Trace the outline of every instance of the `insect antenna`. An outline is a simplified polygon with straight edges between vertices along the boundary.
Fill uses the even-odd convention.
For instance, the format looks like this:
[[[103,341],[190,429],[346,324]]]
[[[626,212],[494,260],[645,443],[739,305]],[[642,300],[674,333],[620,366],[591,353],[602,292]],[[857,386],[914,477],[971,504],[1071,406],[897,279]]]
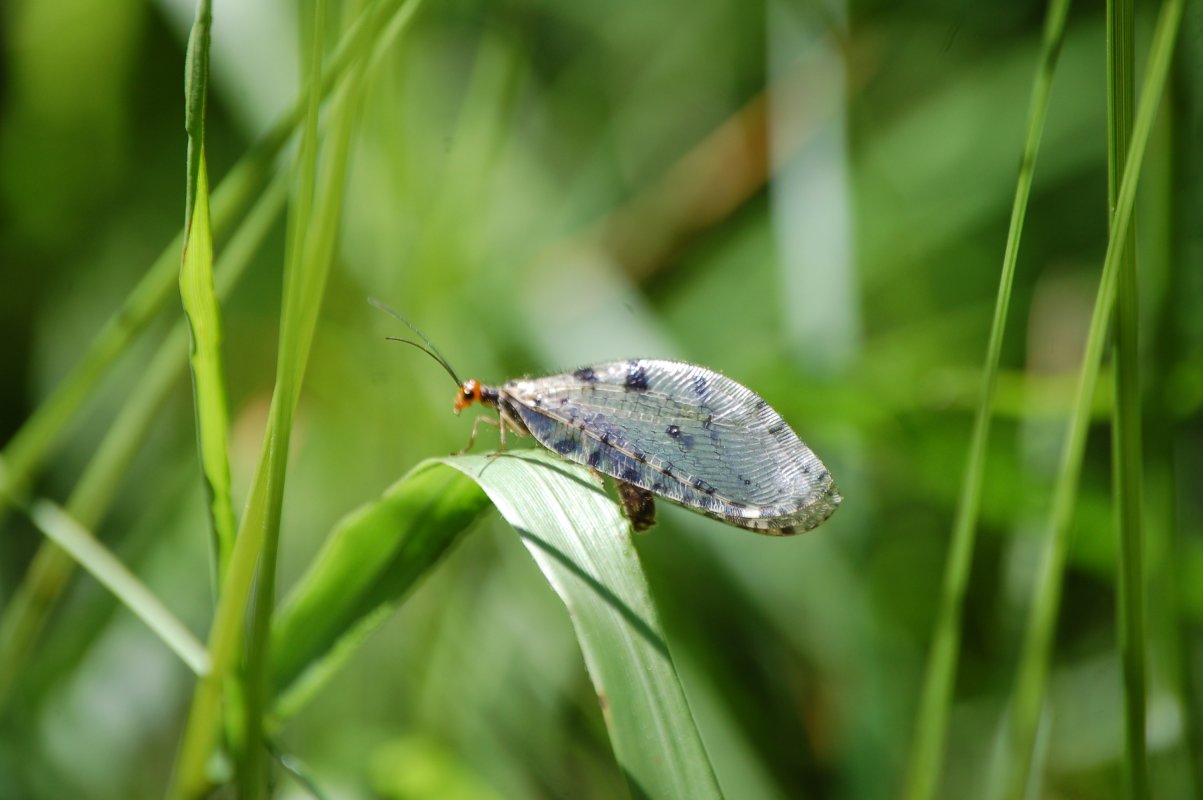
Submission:
[[[457,374],[431,341],[418,327],[402,314],[374,297],[368,297],[368,303],[398,319],[408,327],[421,339],[424,344],[408,339],[396,337],[384,337],[388,340],[408,344],[415,347],[430,356],[440,364],[453,379],[458,388],[462,383]]]

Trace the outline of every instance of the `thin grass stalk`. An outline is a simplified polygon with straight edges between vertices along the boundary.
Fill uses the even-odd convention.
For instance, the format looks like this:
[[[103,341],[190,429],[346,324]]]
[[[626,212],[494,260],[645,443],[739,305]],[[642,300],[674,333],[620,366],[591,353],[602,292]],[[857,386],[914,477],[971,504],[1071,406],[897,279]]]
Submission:
[[[264,738],[264,717],[268,703],[266,693],[267,631],[274,605],[279,529],[287,462],[277,451],[286,451],[307,355],[299,329],[308,299],[302,291],[308,269],[322,269],[309,246],[309,232],[316,226],[313,211],[318,152],[318,104],[314,102],[307,111],[298,157],[297,180],[289,215],[276,378],[265,443],[276,442],[266,446],[258,473],[265,476],[264,505],[260,515],[262,547],[258,561],[258,575],[247,655],[246,697],[243,724],[247,738],[240,754],[237,778],[240,796],[252,800],[263,796],[266,790],[268,762],[265,749],[256,745]],[[309,63],[313,84],[321,82],[326,13],[326,0],[314,2]]]
[[[1095,390],[1117,288],[1119,266],[1128,240],[1136,190],[1142,162],[1160,97],[1166,81],[1183,8],[1182,0],[1168,0],[1163,5],[1155,28],[1144,82],[1112,220],[1112,226],[1082,362],[1079,381],[1070,418],[1054,494],[1046,550],[1037,579],[1029,622],[1009,712],[1009,746],[1010,766],[1004,778],[1005,797],[1022,797],[1030,776],[1037,729],[1043,707],[1070,530],[1090,415],[1090,406]]]
[[[979,400],[946,567],[940,607],[919,708],[904,795],[907,800],[927,800],[934,795],[942,765],[952,695],[954,691],[963,607],[974,547],[1002,346],[1023,227],[1040,143],[1045,126],[1053,76],[1064,39],[1070,0],[1052,0],[1047,9],[1040,62],[1034,80],[1028,117],[1029,122],[1013,205],[983,373]]]
[[[1198,144],[1197,128],[1200,76],[1192,67],[1203,53],[1197,37],[1186,37],[1178,53],[1179,69],[1171,86],[1174,99],[1167,129],[1170,144],[1167,212],[1154,218],[1168,221],[1166,235],[1169,267],[1165,307],[1169,313],[1157,315],[1160,341],[1157,379],[1148,397],[1153,407],[1149,418],[1159,460],[1163,492],[1160,500],[1161,516],[1167,523],[1156,537],[1150,529],[1147,545],[1160,547],[1163,558],[1160,564],[1149,563],[1148,585],[1160,602],[1155,608],[1150,604],[1148,622],[1165,628],[1168,653],[1165,664],[1182,717],[1182,735],[1179,747],[1186,764],[1183,797],[1203,797],[1203,707],[1200,703],[1199,660],[1197,653],[1198,630],[1183,602],[1183,588],[1197,576],[1188,560],[1179,557],[1192,538],[1177,510],[1185,506],[1179,494],[1192,496],[1192,482],[1176,480],[1178,423],[1176,419],[1181,388],[1174,378],[1180,373],[1169,365],[1180,364],[1191,348],[1182,334],[1199,311],[1189,290],[1198,271],[1197,250],[1202,237],[1198,223],[1203,193],[1196,176],[1203,161]],[[1200,10],[1197,3],[1191,12],[1196,20]]]
[[[1124,695],[1124,771],[1126,796],[1138,800],[1148,797],[1146,742],[1146,649],[1144,615],[1143,533],[1141,523],[1142,450],[1138,328],[1139,306],[1134,235],[1129,235],[1120,257],[1113,350],[1115,395],[1112,417],[1114,497],[1119,541],[1117,637],[1123,669]],[[1135,93],[1134,63],[1135,59],[1133,4],[1131,0],[1107,0],[1108,182],[1109,207],[1114,216],[1123,164],[1128,152]]]
[[[1178,96],[1173,103],[1165,103],[1154,133],[1142,188],[1141,229],[1142,284],[1160,289],[1149,293],[1145,328],[1142,391],[1143,428],[1142,500],[1146,661],[1146,703],[1156,690],[1164,707],[1173,707],[1182,720],[1182,732],[1175,745],[1157,754],[1149,753],[1149,795],[1156,797],[1201,797],[1193,767],[1195,754],[1203,751],[1192,732],[1196,708],[1182,656],[1192,648],[1193,627],[1183,623],[1178,570],[1183,561],[1176,536],[1175,436],[1180,415],[1173,374],[1182,357],[1181,321],[1183,289],[1184,262],[1178,255],[1176,233],[1186,221],[1186,231],[1195,231],[1192,197],[1182,191],[1189,182],[1191,152],[1182,152],[1180,135],[1184,117]],[[1171,78],[1170,96],[1178,95],[1177,70]]]
[[[300,278],[305,284],[297,291],[298,314],[303,315],[297,328],[299,340],[296,345],[296,352],[305,354],[309,352],[326,283],[338,238],[355,110],[363,73],[354,69],[344,97],[332,107],[331,134],[315,201],[312,224],[308,227],[302,258],[311,262],[302,266]],[[266,720],[273,704],[271,674],[270,634],[275,608],[276,569],[279,534],[278,512],[274,527],[267,530],[263,557],[260,562],[260,575],[248,658],[249,712],[256,724],[251,741],[262,739]],[[300,380],[305,364],[301,360],[296,368],[298,376],[291,402],[294,410],[299,400]],[[266,768],[266,749],[254,747]]]
[[[208,655],[203,646],[180,620],[167,609],[156,596],[86,529],[61,508],[45,500],[36,500],[29,510],[30,517],[39,530],[88,571],[138,617],[196,674],[204,674],[210,667]]]
[[[166,336],[83,471],[65,506],[67,513],[88,529],[99,530],[133,458],[144,440],[153,419],[177,385],[187,357],[187,330],[180,319]],[[37,638],[74,570],[74,563],[54,542],[44,540],[0,618],[0,708],[4,707],[10,692],[22,672]],[[247,215],[218,260],[216,272],[218,296],[227,297],[244,274],[283,209],[286,183],[279,175]]]

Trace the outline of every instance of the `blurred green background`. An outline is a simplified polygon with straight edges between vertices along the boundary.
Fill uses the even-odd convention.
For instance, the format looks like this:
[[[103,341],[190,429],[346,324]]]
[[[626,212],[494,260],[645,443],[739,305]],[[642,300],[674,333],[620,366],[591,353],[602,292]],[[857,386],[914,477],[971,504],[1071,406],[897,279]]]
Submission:
[[[301,401],[284,505],[280,586],[287,590],[340,516],[373,497],[421,459],[463,447],[471,422],[451,415],[454,386],[429,359],[383,340],[401,331],[365,301],[377,295],[419,323],[463,376],[494,382],[625,357],[681,358],[719,370],[763,394],[829,466],[847,499],[818,532],[785,541],[759,537],[663,504],[657,529],[637,541],[692,708],[728,798],[893,798],[901,785],[968,443],[1022,145],[1044,11],[1043,3],[863,2],[426,2],[412,25],[371,73],[353,148],[340,243]],[[7,441],[66,372],[183,222],[183,53],[193,6],[183,0],[9,0],[0,11],[0,441]],[[612,797],[625,792],[567,615],[513,534],[491,514],[281,737],[332,797]],[[1019,256],[941,796],[976,797],[986,781],[1013,675],[1067,413],[1107,236],[1103,5],[1079,4],[1070,19]],[[1203,295],[1200,156],[1203,17],[1192,4],[1143,179],[1136,224],[1141,271],[1150,629],[1149,745],[1154,787],[1166,798],[1196,787],[1203,582]],[[174,656],[90,577],[75,577],[0,714],[0,798],[157,796],[172,766],[194,679]],[[1042,742],[1040,797],[1120,797],[1122,695],[1117,651],[1107,389],[1099,393],[1077,513]],[[207,535],[188,379],[181,377],[97,534],[203,639],[210,620]],[[298,30],[309,3],[216,3],[207,150],[213,186],[298,94]],[[224,307],[236,500],[241,504],[258,454],[275,368],[284,224],[279,224]],[[178,298],[96,393],[37,484],[37,495],[63,500],[179,308]],[[0,605],[12,596],[41,538],[20,515],[9,514],[0,537]]]

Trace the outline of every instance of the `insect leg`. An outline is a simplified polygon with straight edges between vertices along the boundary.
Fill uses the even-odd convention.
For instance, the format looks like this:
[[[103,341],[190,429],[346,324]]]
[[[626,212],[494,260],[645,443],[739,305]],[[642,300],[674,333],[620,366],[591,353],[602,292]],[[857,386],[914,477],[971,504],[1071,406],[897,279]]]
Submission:
[[[500,449],[505,451],[506,445],[506,432],[507,428],[520,436],[527,435],[528,431],[525,425],[505,406],[499,407],[500,426]]]
[[[501,422],[487,415],[478,415],[474,422],[467,445],[462,449],[452,455],[461,455],[467,452],[473,447],[477,434],[479,426],[482,422],[498,427],[501,432],[501,441],[504,448],[504,427]]]

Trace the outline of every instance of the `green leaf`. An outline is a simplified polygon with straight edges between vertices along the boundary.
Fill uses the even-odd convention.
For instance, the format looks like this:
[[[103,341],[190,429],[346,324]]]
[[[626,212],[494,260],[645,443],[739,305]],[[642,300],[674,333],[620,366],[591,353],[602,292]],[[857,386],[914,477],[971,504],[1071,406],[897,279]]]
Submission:
[[[213,556],[213,584],[215,592],[224,574],[233,544],[235,521],[232,502],[228,447],[229,424],[222,354],[221,317],[213,277],[213,243],[209,212],[209,192],[205,151],[205,118],[212,16],[210,0],[199,0],[188,46],[185,81],[186,108],[185,127],[188,135],[185,207],[185,240],[179,279],[181,298],[190,333],[190,362],[193,384],[198,447],[209,506]]]
[[[272,633],[272,683],[277,698],[273,715],[285,720],[302,707],[367,636],[439,560],[488,507],[487,498],[474,481],[442,467],[437,461],[424,462],[383,493],[381,498],[353,512],[340,521],[307,572],[293,588],[277,614]]]
[[[213,537],[214,587],[219,585],[232,551],[235,528],[228,451],[229,425],[222,352],[221,315],[213,275],[213,245],[210,227],[207,170],[202,145],[195,197],[180,274],[181,297],[190,332],[190,363],[193,381],[198,447],[207,496]]]
[[[635,797],[696,799],[722,796],[675,670],[625,518],[589,471],[539,449],[499,455],[450,457],[442,460],[477,481],[519,537],[569,611],[609,731],[614,752]]]
[[[273,675],[280,692],[276,707],[277,723],[297,712],[483,511],[486,496],[513,528],[569,611],[609,731],[614,752],[636,798],[704,798],[722,796],[673,664],[625,518],[589,471],[538,449],[487,456],[456,456],[425,461],[387,491],[380,500],[351,514],[337,526],[331,539],[282,607],[273,636]]]

